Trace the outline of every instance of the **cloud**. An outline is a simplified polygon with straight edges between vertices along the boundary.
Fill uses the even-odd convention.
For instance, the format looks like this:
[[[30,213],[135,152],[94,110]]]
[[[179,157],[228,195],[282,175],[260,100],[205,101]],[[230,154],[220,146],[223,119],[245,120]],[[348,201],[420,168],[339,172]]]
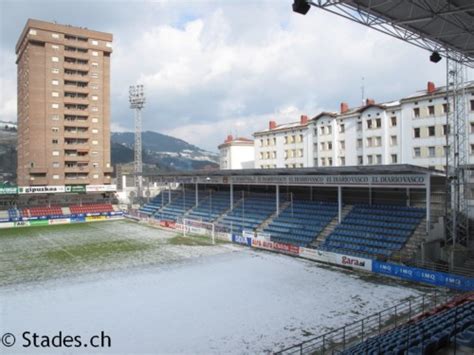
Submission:
[[[76,2],[56,6],[52,14],[60,23],[78,8],[73,24],[114,32],[114,52],[112,56],[112,129],[133,130],[133,115],[128,106],[128,86],[138,82],[145,84],[147,101],[143,114],[144,129],[154,130],[173,135],[210,150],[215,150],[229,132],[249,136],[252,132],[266,128],[269,119],[275,118],[279,122],[298,120],[300,114],[316,115],[320,110],[337,110],[341,101],[346,101],[353,107],[361,102],[361,84],[364,77],[366,95],[380,101],[396,99],[424,87],[427,80],[433,80],[440,85],[444,82],[444,65],[434,65],[428,61],[428,53],[387,36],[322,11],[313,11],[305,16],[292,13],[289,1],[273,1],[219,2],[215,1],[185,2],[178,1],[154,2],[137,1],[116,6],[106,0],[99,3],[100,12],[93,16]],[[2,60],[1,79],[5,94],[0,96],[0,114],[12,116],[12,100],[16,100],[14,86],[16,72],[11,48],[2,43],[0,55],[10,53],[8,62]],[[16,38],[21,30],[10,21],[0,28]],[[37,4],[29,10],[29,16],[41,15],[45,12]],[[16,13],[21,10],[10,4],[4,10]]]

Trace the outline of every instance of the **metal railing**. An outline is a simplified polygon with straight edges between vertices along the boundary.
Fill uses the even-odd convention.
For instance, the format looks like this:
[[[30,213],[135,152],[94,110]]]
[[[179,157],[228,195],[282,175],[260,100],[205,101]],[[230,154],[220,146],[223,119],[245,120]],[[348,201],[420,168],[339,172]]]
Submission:
[[[450,297],[447,293],[443,293],[438,290],[433,293],[424,295],[416,298],[411,298],[387,309],[376,313],[362,319],[326,333],[281,350],[276,352],[276,354],[333,354],[341,352],[367,339],[391,330],[413,318],[448,301]]]

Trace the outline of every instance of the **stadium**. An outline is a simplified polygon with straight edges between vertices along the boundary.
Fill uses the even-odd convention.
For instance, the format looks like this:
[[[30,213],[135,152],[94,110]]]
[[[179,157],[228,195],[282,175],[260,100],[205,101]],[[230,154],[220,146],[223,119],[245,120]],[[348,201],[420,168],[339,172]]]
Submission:
[[[144,174],[141,170],[141,156],[134,175],[138,194],[144,180],[158,188],[159,194],[136,199],[137,204],[121,204],[112,178],[106,143],[95,141],[106,147],[95,155],[102,162],[88,166],[89,150],[81,140],[89,140],[87,130],[69,130],[70,139],[64,177],[54,176],[43,166],[23,165],[21,185],[0,184],[0,330],[3,334],[0,353],[22,353],[22,348],[4,336],[19,337],[26,328],[51,336],[60,332],[89,336],[105,331],[113,340],[113,347],[99,349],[101,353],[216,353],[341,354],[474,354],[474,242],[467,193],[473,168],[467,161],[460,123],[465,118],[453,109],[446,114],[452,128],[446,138],[450,148],[445,170],[408,164],[182,171]],[[294,0],[293,11],[306,14],[311,6],[349,18],[386,33],[389,25],[396,29],[391,35],[433,52],[448,58],[448,63],[471,65],[474,48],[468,48],[450,35],[439,37],[438,29],[452,30],[451,14],[472,19],[473,8],[466,2],[458,1],[455,8],[429,14],[436,20],[432,27],[419,27],[420,13],[410,13],[411,1],[399,1],[403,11],[382,1],[358,1],[318,3]],[[76,59],[65,63],[78,84],[89,51],[71,50]],[[72,121],[88,121],[81,105],[88,105],[86,97],[69,96],[74,114],[63,113]],[[40,29],[22,33],[37,38],[25,41],[40,51],[43,32],[58,25],[38,23]],[[461,85],[456,86],[448,81],[445,91],[454,109]],[[87,42],[84,28],[64,38],[65,43]],[[107,54],[90,54],[110,59],[110,42],[92,44]],[[111,41],[112,35],[98,34],[100,41]],[[90,123],[69,121],[83,128]],[[365,21],[358,15],[379,21]]]

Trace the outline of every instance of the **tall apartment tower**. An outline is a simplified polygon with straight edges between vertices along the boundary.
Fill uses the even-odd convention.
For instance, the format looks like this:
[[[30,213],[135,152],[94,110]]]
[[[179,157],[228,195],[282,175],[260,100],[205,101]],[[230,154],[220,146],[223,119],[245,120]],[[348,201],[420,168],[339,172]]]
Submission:
[[[110,131],[110,56],[112,52],[112,34],[76,27],[29,19],[16,45],[17,62],[18,120],[18,166],[17,173],[19,186],[48,185],[103,185],[111,183]]]

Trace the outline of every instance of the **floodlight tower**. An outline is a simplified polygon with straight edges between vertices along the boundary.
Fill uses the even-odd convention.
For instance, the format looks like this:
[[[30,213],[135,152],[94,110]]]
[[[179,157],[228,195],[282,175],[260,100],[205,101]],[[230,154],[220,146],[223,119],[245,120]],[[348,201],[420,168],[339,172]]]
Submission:
[[[142,126],[141,111],[144,107],[145,99],[144,89],[143,85],[132,85],[129,89],[129,96],[130,108],[134,110],[135,135],[134,154],[134,183],[137,191],[137,195],[138,199],[141,195],[142,185],[142,174],[143,170],[142,161]]]

